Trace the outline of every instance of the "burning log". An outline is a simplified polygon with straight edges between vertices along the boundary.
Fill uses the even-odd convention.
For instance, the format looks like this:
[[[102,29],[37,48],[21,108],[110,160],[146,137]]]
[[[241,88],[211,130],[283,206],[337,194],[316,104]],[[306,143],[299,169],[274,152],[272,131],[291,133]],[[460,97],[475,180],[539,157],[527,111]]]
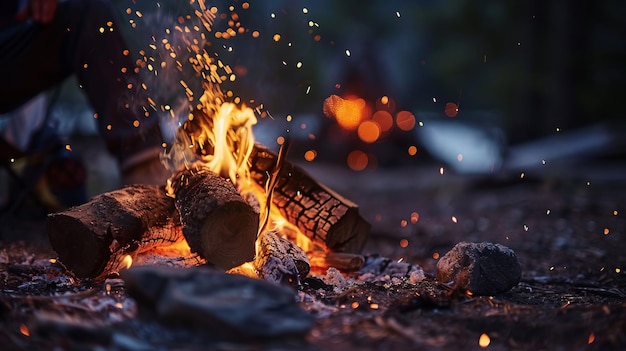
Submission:
[[[195,167],[178,171],[171,179],[171,187],[176,197],[175,203],[180,215],[183,233],[192,251],[197,253],[208,262],[226,270],[252,260],[255,255],[255,243],[259,222],[259,212],[248,204],[237,191],[234,185],[229,181],[212,172],[198,163]]]
[[[310,264],[305,252],[295,244],[288,240],[280,237],[274,231],[265,231],[259,235],[258,244],[257,242],[258,251],[253,263],[260,277],[275,284],[286,284],[298,287],[301,280],[307,276],[310,270]]]
[[[340,252],[359,253],[364,246],[370,230],[370,225],[360,216],[357,205],[348,200],[316,181],[301,168],[289,162],[285,162],[277,178],[273,196],[273,204],[277,206],[283,216],[291,223],[295,225],[310,239],[334,251]],[[260,186],[264,186],[268,179],[268,175],[276,167],[277,155],[269,149],[256,144],[250,157],[250,168],[251,176]]]
[[[47,220],[47,229],[51,246],[57,253],[61,262],[79,278],[98,277],[103,274],[107,274],[114,270],[124,256],[148,248],[175,243],[184,239],[173,199],[167,196],[163,188],[143,185],[133,185],[96,196],[86,203],[49,216]]]

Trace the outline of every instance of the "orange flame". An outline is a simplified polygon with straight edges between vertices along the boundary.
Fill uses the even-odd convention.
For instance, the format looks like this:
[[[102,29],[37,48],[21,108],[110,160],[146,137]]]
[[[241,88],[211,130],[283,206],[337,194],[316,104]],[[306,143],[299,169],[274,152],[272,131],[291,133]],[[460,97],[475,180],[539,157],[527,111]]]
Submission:
[[[261,214],[269,213],[269,218],[265,227],[259,229],[279,231],[282,236],[291,240],[306,251],[312,250],[314,246],[309,239],[283,217],[276,206],[270,204],[270,209],[266,209],[268,190],[257,184],[251,177],[248,162],[254,147],[255,140],[252,128],[257,122],[255,110],[244,105],[231,91],[223,92],[220,87],[221,82],[235,79],[235,71],[221,61],[210,55],[202,48],[189,42],[188,48],[196,53],[193,60],[189,61],[195,71],[205,79],[202,83],[204,90],[202,96],[197,99],[184,81],[180,82],[187,94],[189,101],[198,101],[190,107],[188,118],[177,131],[175,140],[167,153],[162,156],[167,168],[175,170],[185,167],[190,168],[194,162],[201,162],[215,173],[232,181],[245,199],[255,197]],[[207,10],[203,0],[199,0],[201,10],[197,15],[209,32],[217,10],[213,8]],[[340,105],[338,114],[343,116],[363,110],[365,103],[361,98]],[[244,271],[254,268],[249,265],[245,265],[240,269]],[[170,193],[172,189],[168,186]]]

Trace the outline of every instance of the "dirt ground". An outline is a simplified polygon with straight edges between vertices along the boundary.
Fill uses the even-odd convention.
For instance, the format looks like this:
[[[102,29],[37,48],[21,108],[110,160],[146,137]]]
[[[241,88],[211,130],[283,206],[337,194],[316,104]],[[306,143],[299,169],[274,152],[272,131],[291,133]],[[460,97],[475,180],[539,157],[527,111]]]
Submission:
[[[323,165],[310,168],[314,176],[360,205],[362,214],[372,225],[372,232],[364,252],[366,256],[380,256],[420,265],[427,274],[426,280],[413,284],[408,281],[371,281],[339,292],[315,277],[305,279],[300,292],[309,298],[300,300],[302,307],[315,317],[314,327],[303,337],[245,342],[217,341],[209,334],[169,328],[152,321],[139,320],[122,286],[116,286],[114,301],[110,289],[94,282],[74,280],[57,265],[48,261],[56,256],[47,244],[43,218],[14,220],[2,230],[9,235],[0,244],[0,342],[4,349],[108,349],[131,350],[158,349],[216,349],[233,350],[256,349],[394,350],[521,349],[546,350],[626,350],[626,183],[614,168],[591,172],[595,165],[581,165],[542,173],[492,178],[470,177],[439,172],[439,165],[428,165],[355,173]],[[438,283],[434,280],[437,260],[459,241],[499,243],[515,250],[523,270],[521,281],[510,291],[494,296],[474,296]]]

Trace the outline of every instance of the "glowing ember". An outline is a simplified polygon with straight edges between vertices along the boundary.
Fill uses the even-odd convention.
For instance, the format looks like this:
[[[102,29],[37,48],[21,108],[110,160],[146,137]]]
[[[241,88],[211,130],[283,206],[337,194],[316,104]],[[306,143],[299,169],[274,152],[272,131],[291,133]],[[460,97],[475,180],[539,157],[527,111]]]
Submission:
[[[21,323],[19,329],[21,334],[25,336],[30,336],[30,332],[28,327],[25,324]]]
[[[485,348],[489,346],[490,342],[491,341],[489,336],[486,333],[482,333],[479,339],[479,345],[481,348]]]
[[[590,332],[588,338],[588,344],[592,344],[595,340],[595,334],[592,332]]]
[[[122,260],[122,262],[121,266],[126,269],[130,269],[132,265],[133,261],[132,257],[129,255],[125,255]]]

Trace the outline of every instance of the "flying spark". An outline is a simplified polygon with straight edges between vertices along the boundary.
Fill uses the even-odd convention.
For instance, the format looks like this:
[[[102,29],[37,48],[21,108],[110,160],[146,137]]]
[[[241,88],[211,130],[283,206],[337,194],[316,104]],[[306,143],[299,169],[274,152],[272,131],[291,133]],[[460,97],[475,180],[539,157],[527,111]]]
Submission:
[[[592,344],[595,340],[595,334],[592,332],[591,331],[588,337],[588,344]]]
[[[30,336],[30,332],[28,327],[25,324],[21,323],[19,329],[21,334],[25,336]]]

